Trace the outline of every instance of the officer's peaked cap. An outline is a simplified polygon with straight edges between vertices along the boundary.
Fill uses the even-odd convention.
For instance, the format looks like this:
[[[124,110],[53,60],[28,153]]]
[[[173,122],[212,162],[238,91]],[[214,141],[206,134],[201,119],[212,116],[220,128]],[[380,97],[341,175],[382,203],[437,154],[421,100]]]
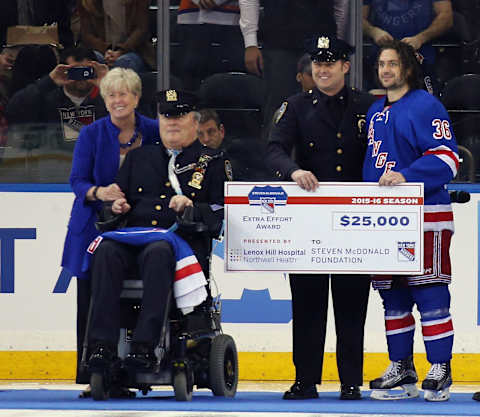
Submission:
[[[164,90],[157,93],[158,113],[168,117],[169,116],[177,116],[189,113],[190,112],[196,110],[198,101],[197,97],[194,93],[182,90],[168,89],[170,90]]]
[[[347,43],[347,42],[332,35],[320,35],[310,39],[305,42],[306,50],[311,56],[312,61],[329,62],[334,62],[340,59],[349,60],[349,56],[355,52],[355,48]]]

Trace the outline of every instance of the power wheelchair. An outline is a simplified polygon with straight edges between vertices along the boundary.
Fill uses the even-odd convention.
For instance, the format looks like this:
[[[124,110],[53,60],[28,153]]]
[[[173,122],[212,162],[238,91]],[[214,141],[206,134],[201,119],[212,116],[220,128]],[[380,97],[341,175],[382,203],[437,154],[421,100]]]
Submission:
[[[107,400],[110,396],[135,397],[135,392],[129,391],[128,388],[138,389],[144,396],[156,385],[172,385],[176,401],[191,401],[194,384],[198,388],[210,388],[214,396],[235,397],[238,381],[238,360],[236,346],[232,337],[223,333],[221,327],[221,306],[219,301],[212,298],[210,288],[210,277],[205,273],[208,283],[206,300],[186,316],[176,308],[171,288],[167,305],[158,307],[165,308],[164,322],[154,351],[157,360],[153,370],[145,372],[134,372],[123,365],[123,361],[130,352],[132,336],[140,310],[143,292],[143,281],[136,279],[124,280],[121,296],[121,326],[117,353],[118,357],[107,370],[90,369],[90,377],[91,395],[94,400]],[[178,229],[185,232],[200,234],[211,250],[211,239],[207,226],[203,223],[193,221],[193,212],[187,207],[182,218],[177,219]],[[88,369],[87,355],[88,347],[88,331],[90,323],[91,305],[90,309],[81,362],[80,366]]]

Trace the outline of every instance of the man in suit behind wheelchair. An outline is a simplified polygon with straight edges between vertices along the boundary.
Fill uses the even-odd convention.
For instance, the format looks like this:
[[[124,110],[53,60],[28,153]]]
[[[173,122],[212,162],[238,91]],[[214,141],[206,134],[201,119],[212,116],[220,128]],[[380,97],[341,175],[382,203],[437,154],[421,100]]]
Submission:
[[[159,127],[161,142],[129,152],[118,174],[117,183],[126,196],[112,202],[111,211],[115,216],[116,222],[127,228],[134,227],[149,233],[172,227],[187,207],[192,207],[194,221],[201,221],[209,226],[212,235],[220,233],[223,217],[224,181],[231,180],[231,170],[229,162],[223,159],[223,153],[204,147],[197,139],[199,115],[195,110],[196,97],[184,91],[168,90],[158,94]],[[88,367],[92,370],[106,369],[117,360],[117,348],[120,324],[120,296],[123,282],[134,270],[143,281],[143,297],[139,316],[133,335],[131,349],[124,362],[125,367],[136,371],[147,372],[155,367],[156,361],[154,350],[163,326],[170,292],[174,281],[178,280],[179,258],[169,240],[158,240],[138,246],[104,238],[97,246],[91,263],[92,275],[92,309],[88,337],[89,345],[93,348]],[[210,249],[204,239],[193,233],[179,232],[198,258],[185,269],[194,274],[202,268],[207,275]]]

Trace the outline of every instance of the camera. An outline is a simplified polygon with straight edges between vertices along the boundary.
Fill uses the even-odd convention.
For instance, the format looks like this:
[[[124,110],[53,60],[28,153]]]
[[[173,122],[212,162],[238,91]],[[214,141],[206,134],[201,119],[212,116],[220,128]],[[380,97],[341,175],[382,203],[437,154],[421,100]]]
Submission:
[[[75,67],[69,68],[67,72],[67,76],[69,80],[74,80],[79,81],[91,79],[95,78],[95,74],[94,69],[93,67],[86,66],[84,67]]]

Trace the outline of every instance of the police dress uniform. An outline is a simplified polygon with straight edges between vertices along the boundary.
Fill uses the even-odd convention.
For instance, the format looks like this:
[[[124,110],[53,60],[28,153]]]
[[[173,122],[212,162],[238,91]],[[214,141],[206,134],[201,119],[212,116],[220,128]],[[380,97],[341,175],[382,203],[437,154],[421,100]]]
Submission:
[[[105,342],[110,345],[116,345],[118,337],[120,306],[119,300],[122,281],[128,277],[128,272],[138,263],[144,283],[144,296],[142,302],[142,312],[144,319],[139,321],[134,334],[134,340],[143,343],[154,343],[163,322],[163,307],[166,303],[168,294],[173,281],[175,262],[172,250],[166,242],[156,242],[150,245],[161,246],[165,256],[152,256],[147,261],[148,253],[144,253],[144,249],[136,249],[117,242],[104,241],[97,250],[114,252],[114,256],[95,256],[92,265],[94,273],[92,286],[96,299],[93,310],[90,340]],[[160,143],[129,152],[120,170],[117,181],[131,207],[127,217],[126,227],[151,227],[168,229],[176,220],[176,213],[168,207],[171,198],[177,194],[172,185],[168,173],[169,156],[164,146]],[[183,150],[176,158],[177,177],[183,194],[192,200],[196,209],[200,210],[201,204],[223,206],[223,183],[227,179],[223,157],[220,153],[205,147],[198,140]],[[208,266],[209,249],[203,246],[204,239],[193,236],[182,236],[187,240],[205,271]],[[221,209],[215,215],[220,226],[222,219]]]
[[[311,171],[319,181],[361,181],[363,161],[366,147],[365,118],[369,106],[375,99],[371,95],[345,87],[337,95],[331,96],[324,94],[316,88],[293,96],[283,103],[276,117],[267,149],[267,159],[278,180],[291,181],[291,173],[298,169]],[[293,360],[296,370],[296,381],[307,387],[321,382],[326,329],[329,285],[328,275],[318,274],[289,274],[292,296],[293,328]],[[337,343],[336,347],[338,372],[342,385],[353,387],[359,396],[358,386],[362,385],[364,324],[366,315],[370,283],[368,276],[346,275],[333,275],[331,281]],[[332,60],[338,59],[335,48],[331,46],[325,50],[333,53]],[[316,396],[316,390],[312,386],[311,396]],[[295,158],[290,156],[295,149]],[[303,394],[300,388],[299,397]]]
[[[131,207],[126,216],[125,227],[151,227],[167,229],[175,223],[177,214],[168,207],[172,197],[182,193],[194,203],[194,218],[208,222],[211,229],[216,227],[219,232],[223,219],[224,181],[231,179],[228,161],[224,160],[222,153],[204,146],[197,140],[172,156],[161,142],[129,152],[118,174],[117,181]],[[144,282],[144,287],[141,311],[133,337],[133,343],[148,345],[152,349],[159,336],[164,317],[164,310],[173,281],[175,269],[175,257],[169,244],[163,241],[151,243],[143,247],[135,248],[118,242],[103,240],[96,250],[92,263],[92,291],[94,298],[89,338],[90,342],[99,346],[90,358],[90,362],[99,358],[98,362],[111,359],[113,355],[105,354],[105,349],[116,352],[120,315],[120,295],[122,283],[132,269],[137,269]],[[197,236],[181,235],[192,248],[205,272],[208,272],[209,248],[204,246],[204,239]],[[187,105],[183,110],[187,113],[192,109]],[[175,161],[172,167],[173,156]]]

